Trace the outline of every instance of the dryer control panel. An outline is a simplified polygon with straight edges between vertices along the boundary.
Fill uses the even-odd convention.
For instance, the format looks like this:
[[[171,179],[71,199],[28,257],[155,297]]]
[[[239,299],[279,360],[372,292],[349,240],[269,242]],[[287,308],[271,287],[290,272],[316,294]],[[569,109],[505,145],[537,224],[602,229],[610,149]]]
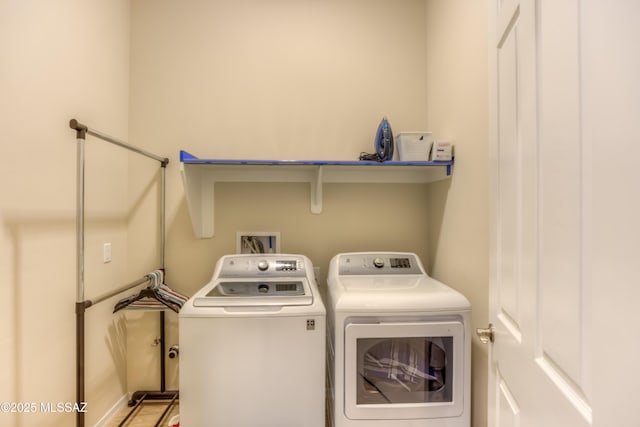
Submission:
[[[382,275],[387,274],[392,275],[425,274],[422,267],[415,254],[407,253],[354,253],[354,254],[342,254],[339,259],[339,275]]]

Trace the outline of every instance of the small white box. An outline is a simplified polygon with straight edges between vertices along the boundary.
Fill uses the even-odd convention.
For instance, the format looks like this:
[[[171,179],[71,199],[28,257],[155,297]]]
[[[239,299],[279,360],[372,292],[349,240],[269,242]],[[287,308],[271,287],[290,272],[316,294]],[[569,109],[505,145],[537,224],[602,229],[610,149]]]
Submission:
[[[281,244],[280,232],[258,232],[254,231],[250,232],[236,232],[236,251],[238,254],[253,253],[280,253]]]
[[[443,141],[438,141],[433,144],[433,150],[431,158],[432,161],[451,161],[453,157],[453,145],[451,142]]]
[[[429,157],[432,145],[432,132],[401,132],[396,137],[396,144],[398,155],[400,161],[429,161]]]

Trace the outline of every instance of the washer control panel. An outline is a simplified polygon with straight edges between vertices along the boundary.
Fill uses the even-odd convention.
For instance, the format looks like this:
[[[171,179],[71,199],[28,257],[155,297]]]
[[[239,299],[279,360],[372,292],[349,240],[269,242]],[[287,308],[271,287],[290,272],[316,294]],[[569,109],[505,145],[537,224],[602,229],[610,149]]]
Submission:
[[[281,277],[304,277],[307,273],[305,268],[305,264],[302,257],[291,256],[255,255],[249,255],[227,256],[220,271],[219,277],[262,277],[266,276]]]
[[[339,275],[363,275],[406,274],[425,274],[415,254],[405,253],[355,253],[353,254],[342,254],[339,259]]]

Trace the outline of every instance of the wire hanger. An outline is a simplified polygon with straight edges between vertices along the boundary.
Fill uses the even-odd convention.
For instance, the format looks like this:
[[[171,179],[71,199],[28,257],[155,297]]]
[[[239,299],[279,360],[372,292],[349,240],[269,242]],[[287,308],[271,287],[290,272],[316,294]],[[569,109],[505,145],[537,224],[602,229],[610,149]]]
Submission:
[[[178,314],[182,306],[188,298],[176,292],[171,289],[163,283],[163,279],[164,273],[160,270],[155,270],[147,275],[151,283],[149,286],[141,290],[137,294],[132,295],[120,300],[114,307],[113,313],[129,307],[134,308],[158,308],[157,304],[144,303],[143,299],[149,299],[157,301]]]

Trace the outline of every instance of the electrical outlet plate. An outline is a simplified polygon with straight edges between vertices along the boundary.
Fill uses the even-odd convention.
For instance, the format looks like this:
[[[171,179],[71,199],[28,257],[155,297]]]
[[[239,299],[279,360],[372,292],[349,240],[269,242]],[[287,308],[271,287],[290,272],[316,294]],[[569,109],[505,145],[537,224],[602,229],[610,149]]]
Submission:
[[[239,254],[256,253],[281,253],[281,243],[280,232],[237,232],[236,252]]]
[[[104,243],[103,246],[103,263],[108,263],[112,261],[112,250],[111,243]]]

